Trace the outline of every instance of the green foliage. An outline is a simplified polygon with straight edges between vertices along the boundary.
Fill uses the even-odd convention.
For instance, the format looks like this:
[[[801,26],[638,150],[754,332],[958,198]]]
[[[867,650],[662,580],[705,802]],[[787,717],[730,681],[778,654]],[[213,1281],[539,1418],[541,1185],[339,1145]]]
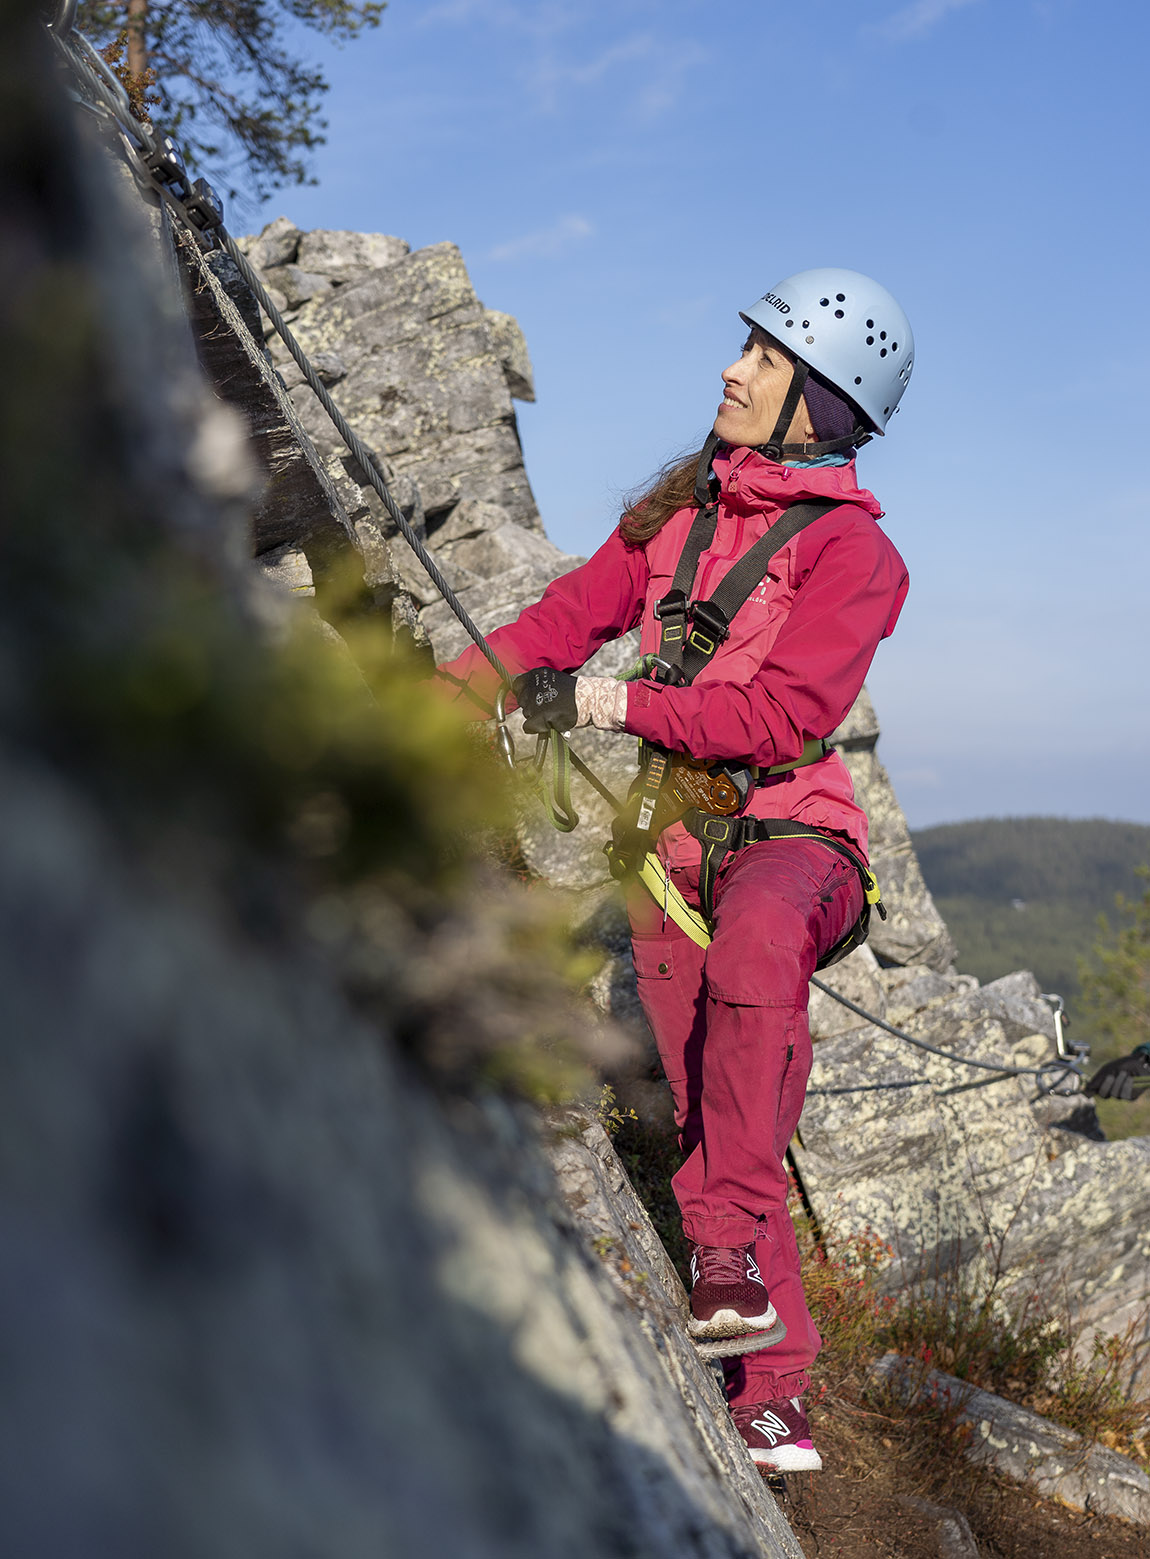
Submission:
[[[1089,957],[1078,960],[1086,1027],[1095,1040],[1094,1064],[1128,1054],[1138,1045],[1150,1042],[1150,885],[1133,901],[1120,893],[1115,904],[1121,923],[1112,929],[1105,915],[1099,917],[1098,932]],[[1130,1101],[1096,1100],[1096,1107],[1104,1129],[1111,1138],[1150,1134],[1150,1092]],[[1138,876],[1150,882],[1150,869],[1140,868]]]
[[[1117,897],[1117,910],[1129,923],[1112,930],[1105,916],[1099,918],[1100,935],[1092,947],[1091,958],[1080,960],[1080,977],[1085,1002],[1098,1032],[1113,1040],[1119,1053],[1128,1053],[1138,1045],[1150,1042],[1150,885],[1137,900],[1130,900],[1120,893]],[[1150,868],[1141,867],[1138,876],[1150,883]]]
[[[177,140],[191,165],[216,177],[241,178],[259,200],[282,185],[308,182],[306,154],[324,141],[319,103],[328,89],[323,73],[293,55],[284,37],[298,23],[335,40],[347,40],[378,24],[385,5],[379,0],[155,0],[140,11],[148,71],[154,73],[156,121]],[[127,25],[127,0],[80,0],[79,24],[98,46],[114,44]]]
[[[622,1108],[617,1104],[615,1090],[609,1083],[603,1083],[596,1111],[596,1118],[608,1136],[614,1137],[626,1122],[638,1122],[639,1118],[633,1108],[629,1106]]]

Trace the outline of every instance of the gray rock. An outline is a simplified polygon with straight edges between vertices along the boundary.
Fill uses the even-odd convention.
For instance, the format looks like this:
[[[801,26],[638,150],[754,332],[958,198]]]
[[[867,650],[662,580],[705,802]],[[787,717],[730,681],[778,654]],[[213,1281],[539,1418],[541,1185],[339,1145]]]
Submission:
[[[878,963],[870,947],[865,945],[817,976],[820,980],[840,994],[879,1017],[886,1017],[886,998]],[[810,992],[809,1019],[812,1038],[819,1041],[865,1025],[867,1021],[818,988],[812,987]]]
[[[290,311],[286,295],[273,285],[265,284],[270,301],[283,316]],[[275,334],[275,329],[269,316],[265,314],[261,307],[260,316],[264,337]]]
[[[549,540],[507,520],[496,529],[458,540],[450,547],[450,561],[485,580],[492,579],[512,569],[524,567],[547,573],[552,578],[568,572],[584,560],[559,553]],[[494,505],[483,505],[487,511],[494,509]]]
[[[310,272],[295,264],[285,264],[267,270],[262,278],[267,286],[275,288],[285,299],[289,310],[295,310],[308,301],[332,291],[334,284],[329,276]]]
[[[887,774],[873,750],[871,732],[875,727],[873,709],[864,690],[840,731],[844,735],[839,749],[853,780],[856,798],[868,815],[870,862],[881,886],[888,919],[871,916],[870,947],[882,961],[899,964],[923,963],[942,971],[950,966],[954,956],[953,943],[921,875],[905,818]]]
[[[885,994],[886,1011],[884,1015],[893,1024],[902,1026],[917,1014],[950,1000],[955,996],[977,988],[978,982],[974,976],[945,974],[918,964],[904,967],[897,966],[881,970],[878,977]]]
[[[432,1087],[414,1065],[430,984],[443,981],[442,946],[373,884],[377,964],[347,966],[341,901],[302,870],[299,801],[311,787],[306,757],[291,750],[298,707],[277,693],[299,669],[275,662],[251,607],[239,478],[197,482],[196,429],[209,397],[171,274],[122,225],[100,161],[86,150],[32,16],[25,33],[8,26],[8,66],[27,84],[0,136],[44,151],[37,163],[11,156],[10,236],[26,259],[29,309],[0,379],[0,422],[32,430],[7,453],[15,466],[0,547],[10,599],[0,651],[0,689],[9,715],[0,738],[0,989],[9,1044],[0,1047],[0,1217],[5,1235],[0,1310],[9,1455],[0,1460],[6,1548],[51,1559],[83,1553],[129,1559],[454,1553],[473,1559],[679,1559],[799,1559],[798,1547],[714,1408],[673,1326],[662,1332],[588,1245],[540,1148],[535,1115],[490,1096]],[[79,349],[57,305],[61,287],[93,300]],[[168,672],[187,666],[195,715],[190,727]],[[38,734],[49,715],[62,739],[50,758]],[[54,367],[50,381],[35,365],[48,342]],[[330,795],[311,816],[339,822]],[[485,929],[486,896],[466,935]]]
[[[505,313],[488,309],[486,315],[496,353],[504,372],[511,397],[527,402],[535,402],[533,371],[525,338],[517,320]]]
[[[676,1406],[680,1397],[692,1406],[692,1433],[700,1438],[722,1496],[713,1506],[722,1537],[729,1533],[752,1554],[764,1551],[801,1559],[801,1551],[732,1423],[716,1379],[685,1334],[686,1295],[673,1266],[601,1125],[569,1111],[550,1146],[550,1157],[571,1214],[623,1303],[642,1318],[643,1328],[656,1344],[659,1359]],[[668,1458],[696,1469],[699,1455],[693,1444],[678,1445],[684,1426],[677,1411],[660,1420],[659,1437]],[[691,1487],[702,1509],[708,1507],[707,1478],[701,1488]],[[668,1536],[668,1555],[679,1553],[678,1539]]]
[[[365,271],[354,283],[305,301],[293,326],[307,352],[337,352],[349,369],[340,392],[341,405],[361,437],[396,469],[418,482],[429,515],[453,508],[464,497],[497,504],[517,523],[537,531],[540,522],[524,469],[510,392],[486,313],[475,296],[456,246],[442,243],[405,256],[379,269]],[[324,454],[335,449],[335,434],[308,390],[299,387],[294,393],[305,427]]]
[[[979,1551],[967,1518],[962,1512],[952,1507],[943,1506],[912,1496],[899,1496],[899,1502],[903,1507],[913,1511],[932,1526],[938,1546],[938,1559],[979,1559]]]
[[[260,555],[255,561],[263,576],[279,590],[294,595],[315,596],[313,575],[305,554],[291,542]]]
[[[430,537],[430,544],[438,551],[446,551],[456,542],[470,539],[498,529],[510,520],[506,510],[495,504],[473,499],[464,499],[447,512],[439,522]]]
[[[240,240],[240,245],[253,268],[260,271],[292,263],[296,260],[302,236],[301,231],[288,218],[280,216],[266,225],[257,237]]]
[[[362,272],[381,269],[402,259],[410,253],[410,245],[400,238],[384,234],[318,229],[304,233],[300,241],[297,258],[300,266],[309,271],[322,273],[338,283],[350,283],[359,279]]]
[[[1141,1525],[1150,1525],[1150,1477],[1132,1460],[1083,1439],[1061,1425],[940,1371],[922,1372],[909,1360],[890,1352],[870,1368],[871,1379],[894,1391],[901,1399],[929,1398],[947,1404],[959,1423],[969,1424],[974,1430],[964,1453],[974,1462],[991,1466],[1018,1482],[1030,1485],[1044,1498],[1053,1499],[1081,1511],[1117,1517]]]
[[[873,748],[880,733],[877,717],[868,690],[864,686],[844,721],[832,734],[829,739],[832,744],[841,750]]]

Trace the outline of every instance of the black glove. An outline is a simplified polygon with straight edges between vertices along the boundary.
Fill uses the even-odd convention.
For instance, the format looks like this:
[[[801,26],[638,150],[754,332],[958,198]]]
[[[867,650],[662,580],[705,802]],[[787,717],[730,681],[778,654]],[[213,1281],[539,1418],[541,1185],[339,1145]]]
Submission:
[[[1105,1064],[1086,1083],[1085,1093],[1099,1097],[1131,1101],[1150,1084],[1150,1045],[1144,1044],[1139,1046],[1129,1055]]]
[[[536,735],[545,734],[552,729],[566,733],[573,729],[577,722],[577,710],[575,694],[576,678],[570,674],[541,666],[514,678],[512,689],[525,717],[524,729],[527,733]]]

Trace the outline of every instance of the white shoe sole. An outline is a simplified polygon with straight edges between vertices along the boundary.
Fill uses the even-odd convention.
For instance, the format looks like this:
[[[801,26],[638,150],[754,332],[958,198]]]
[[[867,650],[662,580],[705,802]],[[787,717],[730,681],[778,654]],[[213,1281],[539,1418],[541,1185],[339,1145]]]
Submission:
[[[775,1346],[784,1340],[787,1334],[786,1325],[778,1319],[774,1326],[768,1330],[745,1334],[733,1337],[712,1339],[698,1338],[691,1339],[700,1357],[705,1360],[721,1359],[738,1356]]]
[[[774,1306],[768,1303],[767,1311],[760,1316],[750,1317],[741,1316],[734,1309],[719,1309],[711,1319],[704,1321],[691,1317],[688,1322],[689,1335],[698,1340],[736,1338],[752,1333],[770,1331],[779,1323]]]
[[[758,1467],[771,1471],[786,1472],[823,1469],[823,1462],[817,1450],[801,1448],[794,1445],[785,1445],[771,1451],[755,1449],[750,1450],[750,1455]]]

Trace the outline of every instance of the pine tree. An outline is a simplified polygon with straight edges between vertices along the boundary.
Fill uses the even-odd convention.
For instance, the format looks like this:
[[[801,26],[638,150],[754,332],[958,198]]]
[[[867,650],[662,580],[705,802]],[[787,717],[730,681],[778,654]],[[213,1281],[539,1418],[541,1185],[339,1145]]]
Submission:
[[[1112,930],[1105,917],[1100,917],[1100,938],[1094,946],[1090,960],[1081,962],[1080,971],[1083,993],[1097,1032],[1117,1042],[1112,1048],[1129,1054],[1139,1044],[1150,1043],[1150,885],[1136,901],[1118,894],[1117,909],[1126,922]],[[1150,868],[1140,867],[1137,873],[1150,883]]]
[[[261,199],[283,185],[308,182],[307,153],[324,140],[320,104],[328,85],[321,72],[292,55],[283,36],[289,23],[301,23],[332,39],[346,40],[379,23],[385,0],[80,0],[79,25],[95,45],[102,46],[138,108],[144,106],[160,127],[175,138],[190,165],[214,179],[243,184],[246,192]]]

